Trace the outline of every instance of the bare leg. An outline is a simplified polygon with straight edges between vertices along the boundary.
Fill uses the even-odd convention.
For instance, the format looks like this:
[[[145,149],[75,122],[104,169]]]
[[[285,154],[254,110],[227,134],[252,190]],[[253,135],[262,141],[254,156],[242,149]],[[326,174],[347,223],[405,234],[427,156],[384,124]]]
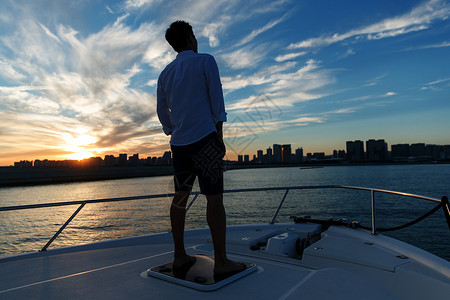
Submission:
[[[231,272],[237,272],[246,268],[241,264],[228,259],[226,255],[226,218],[225,209],[223,203],[223,194],[217,195],[206,195],[207,201],[207,220],[212,236],[214,246],[215,260],[214,273],[221,274]]]
[[[174,196],[170,210],[170,217],[172,230],[172,234],[174,242],[174,260],[172,266],[175,268],[181,267],[187,263],[192,262],[194,258],[186,254],[184,243],[185,214],[185,208],[189,197],[190,191],[183,191],[181,192],[176,192]]]

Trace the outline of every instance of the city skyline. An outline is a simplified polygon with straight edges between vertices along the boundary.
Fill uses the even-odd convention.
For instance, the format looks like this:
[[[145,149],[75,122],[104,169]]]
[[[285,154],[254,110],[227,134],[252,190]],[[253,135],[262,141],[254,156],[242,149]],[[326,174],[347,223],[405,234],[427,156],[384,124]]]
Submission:
[[[280,144],[292,143],[292,149],[303,147],[308,152],[324,152],[329,154],[335,149],[344,149],[343,141],[371,138],[388,140],[392,145],[422,141],[427,144],[449,145],[450,81],[450,2],[446,0],[381,1],[278,1],[200,0],[193,2],[177,0],[171,1],[139,0],[105,1],[24,1],[4,0],[0,13],[0,166],[10,166],[16,161],[32,158],[53,160],[80,159],[108,154],[139,153],[145,156],[160,156],[169,149],[169,137],[164,135],[156,114],[156,84],[159,73],[176,55],[164,39],[164,31],[173,20],[182,19],[191,23],[198,41],[199,51],[214,54],[220,71],[228,119],[224,126],[224,140],[228,149],[226,159],[237,160],[237,155],[245,151],[253,153],[274,141]]]
[[[363,140],[347,141],[344,149],[334,149],[332,154],[327,154],[324,152],[307,152],[301,147],[294,149],[291,144],[273,144],[267,148],[265,155],[263,149],[259,149],[253,154],[238,154],[236,160],[229,160],[225,158],[225,161],[242,163],[255,162],[283,163],[298,162],[313,160],[338,159],[345,160],[352,162],[377,161],[386,161],[393,158],[396,159],[417,158],[422,159],[428,156],[434,160],[450,160],[450,145],[443,145],[429,144],[418,142],[410,144],[394,144],[390,145],[391,151],[388,150],[388,143],[383,139],[369,139],[364,142]],[[27,159],[14,162],[14,167],[67,167],[112,166],[137,165],[141,164],[148,165],[165,165],[171,163],[171,151],[165,151],[163,155],[158,157],[150,157],[143,158],[137,153],[130,156],[126,153],[122,153],[117,156],[110,154],[106,154],[103,159],[100,157],[91,157],[80,160],[54,160],[42,159],[29,160]]]

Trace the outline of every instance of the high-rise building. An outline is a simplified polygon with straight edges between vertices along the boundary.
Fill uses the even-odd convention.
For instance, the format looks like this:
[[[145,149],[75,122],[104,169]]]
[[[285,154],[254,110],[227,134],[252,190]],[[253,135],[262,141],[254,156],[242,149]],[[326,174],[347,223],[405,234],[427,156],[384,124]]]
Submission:
[[[283,163],[290,162],[291,160],[292,153],[291,146],[290,144],[284,144],[286,145],[282,145],[282,161]]]
[[[282,146],[278,144],[273,144],[273,160],[276,162],[282,162]]]
[[[385,161],[388,159],[387,144],[383,139],[377,140],[371,139],[367,141],[366,142],[366,148],[367,160],[370,161]]]
[[[267,151],[267,159],[268,161],[272,161],[273,159],[273,157],[272,148],[268,147],[266,151]]]
[[[360,162],[364,160],[364,146],[362,141],[358,140],[354,141],[347,141],[346,144],[347,158],[349,161],[356,162]]]
[[[249,155],[244,155],[244,163],[248,163],[249,161]]]
[[[243,161],[243,155],[238,155],[238,163],[242,163]]]
[[[263,151],[264,150],[258,150],[257,153],[257,161],[262,162],[264,160]]]
[[[303,161],[303,149],[301,148],[297,148],[295,151],[295,157],[296,161],[301,161],[299,162]]]

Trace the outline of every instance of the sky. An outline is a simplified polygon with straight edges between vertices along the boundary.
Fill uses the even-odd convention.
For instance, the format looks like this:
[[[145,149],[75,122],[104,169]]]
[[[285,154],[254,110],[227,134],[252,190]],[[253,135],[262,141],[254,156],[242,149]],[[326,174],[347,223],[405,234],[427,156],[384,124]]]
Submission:
[[[156,114],[156,83],[161,70],[177,56],[164,39],[165,30],[174,20],[184,20],[192,24],[200,52],[213,54],[219,67],[228,119],[224,126],[227,159],[235,160],[238,154],[254,154],[275,144],[292,144],[292,150],[302,146],[304,152],[330,152],[345,148],[345,141],[376,139],[384,139],[389,145],[403,143],[450,144],[450,2],[442,0],[319,1],[293,0],[266,1],[262,0],[199,0],[195,1],[141,0],[108,1],[92,0],[53,1],[49,0],[0,0],[0,166],[12,165],[15,161],[42,159],[56,160],[77,159],[98,156],[138,153],[140,157],[160,156],[169,149],[169,137],[164,135]]]

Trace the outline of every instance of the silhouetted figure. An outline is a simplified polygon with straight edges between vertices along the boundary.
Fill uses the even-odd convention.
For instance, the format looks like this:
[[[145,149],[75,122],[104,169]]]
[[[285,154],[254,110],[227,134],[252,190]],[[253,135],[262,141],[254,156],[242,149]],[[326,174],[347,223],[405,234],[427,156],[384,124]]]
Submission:
[[[185,268],[195,262],[195,258],[186,254],[184,243],[185,209],[195,178],[198,178],[201,193],[207,196],[207,220],[211,233],[214,245],[215,262],[214,273],[218,275],[235,272],[245,269],[245,265],[229,260],[226,254],[226,217],[223,201],[223,176],[222,161],[225,154],[225,147],[223,142],[222,125],[226,120],[226,116],[222,88],[217,65],[213,57],[208,54],[197,54],[197,41],[191,26],[185,21],[176,21],[170,25],[165,34],[166,39],[178,54],[175,60],[168,65],[161,73],[158,80],[157,95],[157,112],[164,131],[167,135],[171,135],[170,141],[173,158],[175,192],[170,211],[170,215],[174,245],[174,260],[172,265],[174,270]]]

